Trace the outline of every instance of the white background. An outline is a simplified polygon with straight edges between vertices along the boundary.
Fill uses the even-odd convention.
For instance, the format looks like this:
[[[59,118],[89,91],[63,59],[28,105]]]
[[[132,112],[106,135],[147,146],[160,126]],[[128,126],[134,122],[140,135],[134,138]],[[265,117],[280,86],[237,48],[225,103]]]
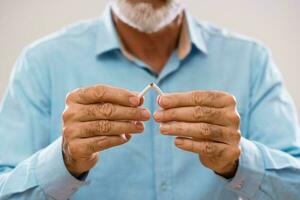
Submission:
[[[219,26],[222,26],[234,31],[242,33],[256,38],[264,43],[272,49],[275,60],[283,75],[285,83],[294,99],[299,111],[300,111],[300,93],[299,80],[300,56],[300,0],[228,0],[224,1],[216,0],[185,0],[191,11],[199,20],[209,21]],[[77,21],[100,16],[101,13],[107,2],[106,0],[28,0],[24,1],[16,0],[0,0],[0,100],[3,95],[5,89],[7,85],[10,73],[15,60],[24,47],[37,39],[57,30],[64,26]]]

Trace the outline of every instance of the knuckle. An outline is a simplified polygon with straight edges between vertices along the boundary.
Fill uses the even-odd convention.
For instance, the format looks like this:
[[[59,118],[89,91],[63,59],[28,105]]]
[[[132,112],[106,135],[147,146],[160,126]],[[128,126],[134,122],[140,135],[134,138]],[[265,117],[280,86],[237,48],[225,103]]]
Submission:
[[[88,143],[86,146],[87,152],[92,153],[97,151],[97,149],[95,145],[91,143]]]
[[[85,89],[83,88],[77,88],[71,91],[66,94],[66,99],[65,97],[66,104],[70,104],[74,102],[76,99],[77,98],[78,98],[80,93]]]
[[[73,92],[68,92],[70,93],[67,93],[65,100],[65,101],[67,105],[71,103],[73,98]]]
[[[225,133],[223,138],[225,139],[223,140],[230,142],[231,145],[239,145],[241,138],[242,137],[241,134],[240,130],[236,130],[231,128],[229,128],[225,131],[227,132]]]
[[[73,157],[77,155],[78,153],[78,148],[71,142],[70,142],[67,147],[67,150],[70,156],[71,155]]]
[[[90,105],[83,108],[82,107],[84,114],[85,115],[90,118],[95,118],[99,117],[99,115],[105,119],[110,119],[115,111],[115,106],[113,104],[109,103],[99,103],[101,104]]]
[[[62,116],[63,122],[64,122],[68,121],[69,117],[68,109],[67,108],[63,111]]]
[[[240,117],[237,111],[233,111],[230,109],[231,110],[227,109],[223,112],[225,112],[225,116],[228,120],[230,124],[232,124],[239,125],[240,121]]]
[[[205,154],[210,155],[214,153],[215,151],[215,145],[211,144],[213,143],[208,142],[204,142],[204,143],[203,147],[204,145],[203,152]]]
[[[102,85],[98,85],[96,86],[95,87],[95,93],[94,94],[96,98],[101,99],[102,99],[106,92],[107,88],[106,86]]]
[[[231,159],[234,160],[240,159],[239,158],[241,154],[241,149],[238,147],[233,147],[235,148],[229,147],[226,149],[226,155],[223,156]]]
[[[75,114],[76,113],[72,112],[72,108],[68,107],[65,107],[67,108],[63,111],[62,116],[63,121],[65,122],[69,121],[69,120],[74,118]]]
[[[230,105],[236,106],[237,104],[237,100],[235,96],[229,93],[224,92],[222,93],[223,97],[223,98],[226,103]]]
[[[84,113],[87,117],[91,118],[95,118],[96,117],[98,112],[97,111],[97,107],[94,105],[89,105],[91,106],[87,106],[86,109],[82,108],[85,110]]]
[[[192,101],[193,101],[195,105],[202,105],[202,100],[201,96],[202,96],[200,91],[193,91],[192,94]]]
[[[215,100],[220,99],[221,96],[222,98],[222,92],[218,91],[208,91],[206,92],[207,96],[206,98],[208,98],[206,99],[212,102],[217,101]]]
[[[232,119],[233,123],[239,125],[240,124],[240,120],[241,120],[239,115],[238,112],[234,112],[233,117],[232,115]]]
[[[106,120],[102,120],[97,122],[96,123],[96,130],[100,132],[101,133],[106,134],[110,132],[112,128],[113,125],[110,121]]]
[[[222,110],[218,109],[211,108],[207,108],[206,111],[207,116],[210,116],[212,118],[220,118],[220,117],[222,114]]]
[[[108,119],[112,116],[115,109],[115,107],[110,103],[102,103],[100,104],[93,105],[87,106],[87,108],[85,110],[85,115],[91,118],[95,118],[100,114],[104,119]]]
[[[88,93],[88,89],[90,88],[79,88],[75,90],[74,93],[75,95],[75,93],[78,94],[79,99],[85,99]]]
[[[222,114],[222,110],[208,107],[203,107],[202,111],[203,113],[203,118],[205,115],[205,119],[210,121],[214,119],[219,119]]]
[[[212,132],[212,131],[211,127],[207,124],[201,124],[200,127],[201,133],[200,131],[201,135],[201,136],[205,137],[205,138],[210,136]]]
[[[63,129],[63,137],[67,139],[71,137],[73,132],[73,129],[69,126],[65,127]]]
[[[193,112],[193,116],[195,120],[201,120],[204,114],[204,111],[202,107],[200,106],[196,106]]]
[[[88,127],[80,129],[80,135],[83,137],[87,138],[95,136],[95,132],[97,132],[91,127]]]
[[[234,136],[236,139],[236,141],[240,142],[242,135],[241,137],[241,133],[239,129],[237,132],[236,131]]]
[[[108,138],[106,137],[108,136],[101,136],[99,137],[100,139],[96,142],[98,143],[98,147],[101,149],[103,149],[104,148]]]
[[[100,104],[95,108],[97,108],[96,111],[101,113],[105,118],[110,118],[112,115],[115,109],[114,105],[110,103],[102,103],[104,104]]]

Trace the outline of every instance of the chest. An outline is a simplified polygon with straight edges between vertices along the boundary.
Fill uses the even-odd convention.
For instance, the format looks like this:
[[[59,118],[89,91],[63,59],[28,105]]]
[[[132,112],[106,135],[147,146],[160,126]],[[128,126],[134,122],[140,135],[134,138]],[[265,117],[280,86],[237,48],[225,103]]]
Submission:
[[[183,92],[197,90],[217,90],[227,92],[235,96],[238,102],[238,111],[244,117],[248,103],[250,86],[249,81],[250,68],[246,62],[242,60],[226,58],[227,57],[205,55],[200,52],[190,55],[184,60],[179,60],[175,53],[171,56],[161,72],[158,76],[145,64],[140,61],[133,62],[128,60],[120,53],[115,54],[107,55],[95,58],[85,58],[80,60],[80,62],[72,62],[64,61],[63,65],[58,64],[51,69],[59,71],[62,67],[66,72],[64,76],[58,76],[52,77],[52,112],[53,134],[53,139],[59,136],[61,128],[61,115],[64,109],[65,99],[67,93],[77,88],[100,84],[105,84],[123,88],[133,91],[140,92],[148,83],[155,82],[165,93],[178,92]],[[150,93],[146,97],[144,106],[149,108],[152,113],[158,108],[156,104],[156,93]],[[54,75],[58,72],[52,72]]]

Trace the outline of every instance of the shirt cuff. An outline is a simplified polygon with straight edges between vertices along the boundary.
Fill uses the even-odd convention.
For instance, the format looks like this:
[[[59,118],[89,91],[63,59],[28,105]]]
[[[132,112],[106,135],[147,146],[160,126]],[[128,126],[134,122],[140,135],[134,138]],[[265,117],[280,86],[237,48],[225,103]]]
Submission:
[[[240,145],[241,147],[241,155],[239,161],[239,165],[236,174],[232,179],[228,180],[225,186],[228,189],[235,192],[240,196],[245,198],[254,199],[258,194],[260,186],[262,182],[265,171],[264,168],[264,162],[262,153],[254,142],[252,142],[242,137]]]
[[[55,141],[47,147],[39,152],[37,159],[36,166],[36,174],[37,180],[39,184],[46,194],[56,199],[61,200],[65,200],[69,198],[74,192],[82,186],[86,184],[86,182],[77,179],[69,173],[66,167],[63,159],[62,150],[62,141],[61,137]]]

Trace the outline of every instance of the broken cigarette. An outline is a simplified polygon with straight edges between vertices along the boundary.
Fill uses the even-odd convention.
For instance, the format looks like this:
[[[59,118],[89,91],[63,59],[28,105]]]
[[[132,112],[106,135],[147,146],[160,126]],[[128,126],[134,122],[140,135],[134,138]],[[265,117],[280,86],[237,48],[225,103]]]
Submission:
[[[141,98],[143,96],[152,88],[160,95],[163,95],[163,93],[161,89],[154,83],[151,83],[145,87],[142,91],[143,92],[140,92],[138,96]]]
[[[140,98],[146,94],[151,88],[151,84],[147,85],[139,94],[138,97]]]
[[[149,84],[154,88],[159,95],[163,95],[163,93],[161,89],[154,83]]]

